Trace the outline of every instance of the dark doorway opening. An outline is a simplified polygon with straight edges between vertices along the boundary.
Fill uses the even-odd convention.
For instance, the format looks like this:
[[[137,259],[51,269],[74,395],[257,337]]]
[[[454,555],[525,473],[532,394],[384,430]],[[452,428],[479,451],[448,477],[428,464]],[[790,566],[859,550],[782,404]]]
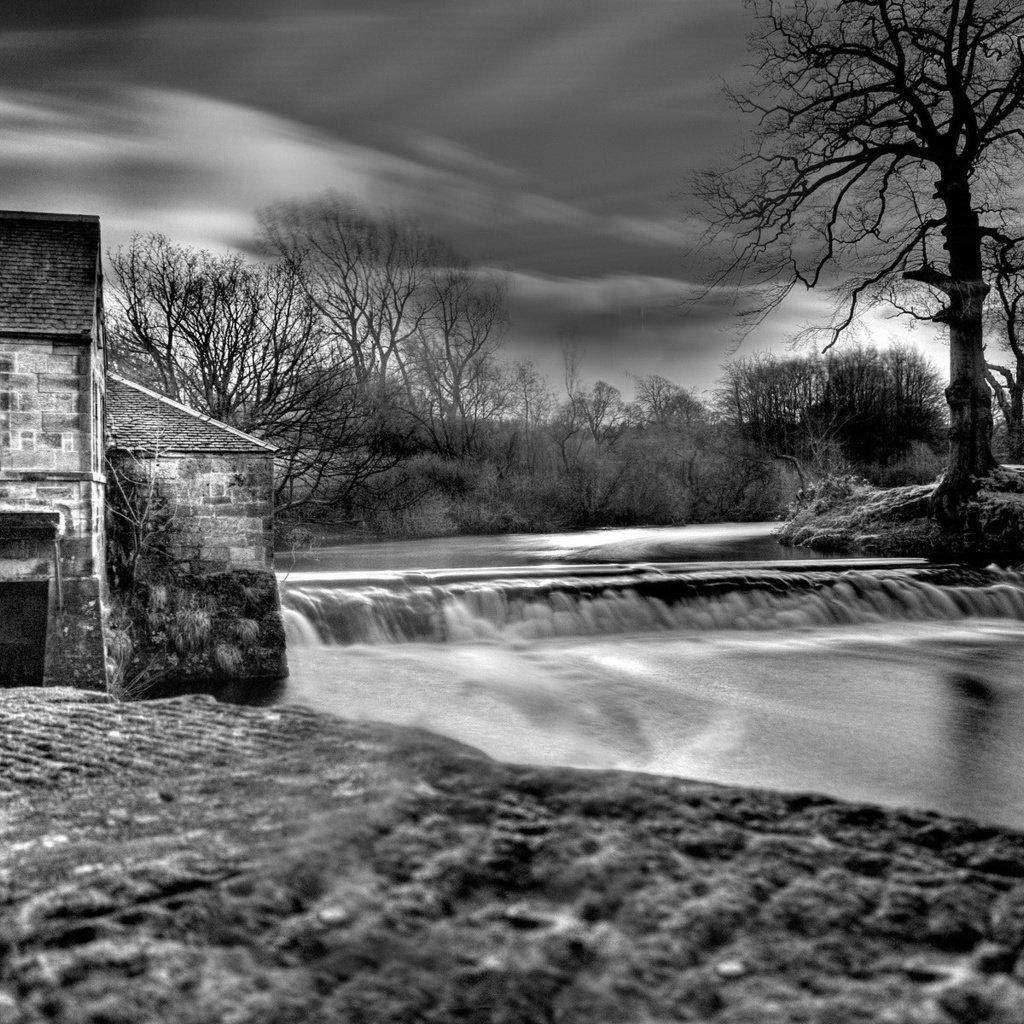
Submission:
[[[28,581],[24,582],[0,582],[0,687],[27,686],[42,686],[44,673],[48,596],[48,581]]]

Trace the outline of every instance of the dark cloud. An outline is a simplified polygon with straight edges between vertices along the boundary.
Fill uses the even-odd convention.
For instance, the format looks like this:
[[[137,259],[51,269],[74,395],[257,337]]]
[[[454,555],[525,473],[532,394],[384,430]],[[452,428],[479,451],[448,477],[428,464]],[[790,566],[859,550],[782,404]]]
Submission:
[[[700,270],[695,228],[685,220],[685,204],[671,197],[692,169],[714,160],[727,146],[733,123],[719,92],[719,75],[741,76],[745,27],[739,6],[708,0],[409,0],[40,0],[6,16],[0,32],[0,60],[4,68],[0,120],[6,128],[0,166],[10,205],[101,213],[108,242],[123,241],[134,230],[160,230],[196,245],[245,245],[251,237],[254,209],[279,199],[308,197],[334,187],[372,206],[407,210],[484,262],[508,268],[515,279],[513,341],[554,360],[567,333],[589,346],[594,377],[651,372],[712,375],[728,347],[729,303],[712,299],[684,312],[682,304]],[[793,324],[785,316],[764,333],[774,344]]]
[[[7,29],[42,29],[58,31],[71,27],[134,22],[156,17],[198,17],[210,19],[239,18],[281,13],[281,0],[86,0],[33,0],[4,11],[4,23]],[[335,7],[329,0],[291,0],[290,10],[317,9],[329,10]]]

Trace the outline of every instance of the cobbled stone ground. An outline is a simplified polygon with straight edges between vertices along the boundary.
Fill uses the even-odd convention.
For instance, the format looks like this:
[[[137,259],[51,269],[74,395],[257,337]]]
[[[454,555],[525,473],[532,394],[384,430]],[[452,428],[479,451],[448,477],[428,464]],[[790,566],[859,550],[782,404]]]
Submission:
[[[295,708],[243,708],[196,697],[128,704],[65,689],[0,694],[0,1024],[185,1022],[189,1024],[459,1022],[610,1024],[671,1021],[932,1024],[1024,1021],[1024,836],[937,815],[634,774],[503,766],[468,748],[413,730],[344,722]]]

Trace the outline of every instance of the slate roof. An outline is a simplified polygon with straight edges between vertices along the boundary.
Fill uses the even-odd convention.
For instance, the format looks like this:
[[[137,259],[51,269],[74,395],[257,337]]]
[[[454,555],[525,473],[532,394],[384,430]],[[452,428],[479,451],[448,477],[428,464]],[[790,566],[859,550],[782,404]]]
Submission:
[[[100,225],[97,216],[0,211],[0,333],[87,335],[93,328],[100,280]]]
[[[274,446],[113,373],[106,375],[107,444],[109,448],[148,453],[184,454],[193,453],[246,453],[272,455],[277,450]]]

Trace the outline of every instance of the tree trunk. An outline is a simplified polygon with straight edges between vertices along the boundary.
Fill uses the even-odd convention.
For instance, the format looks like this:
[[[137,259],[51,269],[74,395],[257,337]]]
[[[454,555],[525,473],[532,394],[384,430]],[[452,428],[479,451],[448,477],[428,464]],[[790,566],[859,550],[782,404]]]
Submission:
[[[969,187],[963,181],[939,182],[937,194],[946,206],[945,246],[949,254],[949,276],[943,287],[948,299],[947,308],[935,318],[949,325],[950,353],[950,383],[945,393],[950,413],[948,469],[934,496],[936,514],[946,526],[959,524],[964,504],[973,492],[975,479],[990,472],[996,465],[991,449],[993,422],[983,343],[983,301],[990,288],[983,280],[980,233],[977,214],[973,208]]]
[[[1024,421],[1018,418],[1009,420],[1006,425],[1007,437],[1007,461],[1013,465],[1024,465]]]

